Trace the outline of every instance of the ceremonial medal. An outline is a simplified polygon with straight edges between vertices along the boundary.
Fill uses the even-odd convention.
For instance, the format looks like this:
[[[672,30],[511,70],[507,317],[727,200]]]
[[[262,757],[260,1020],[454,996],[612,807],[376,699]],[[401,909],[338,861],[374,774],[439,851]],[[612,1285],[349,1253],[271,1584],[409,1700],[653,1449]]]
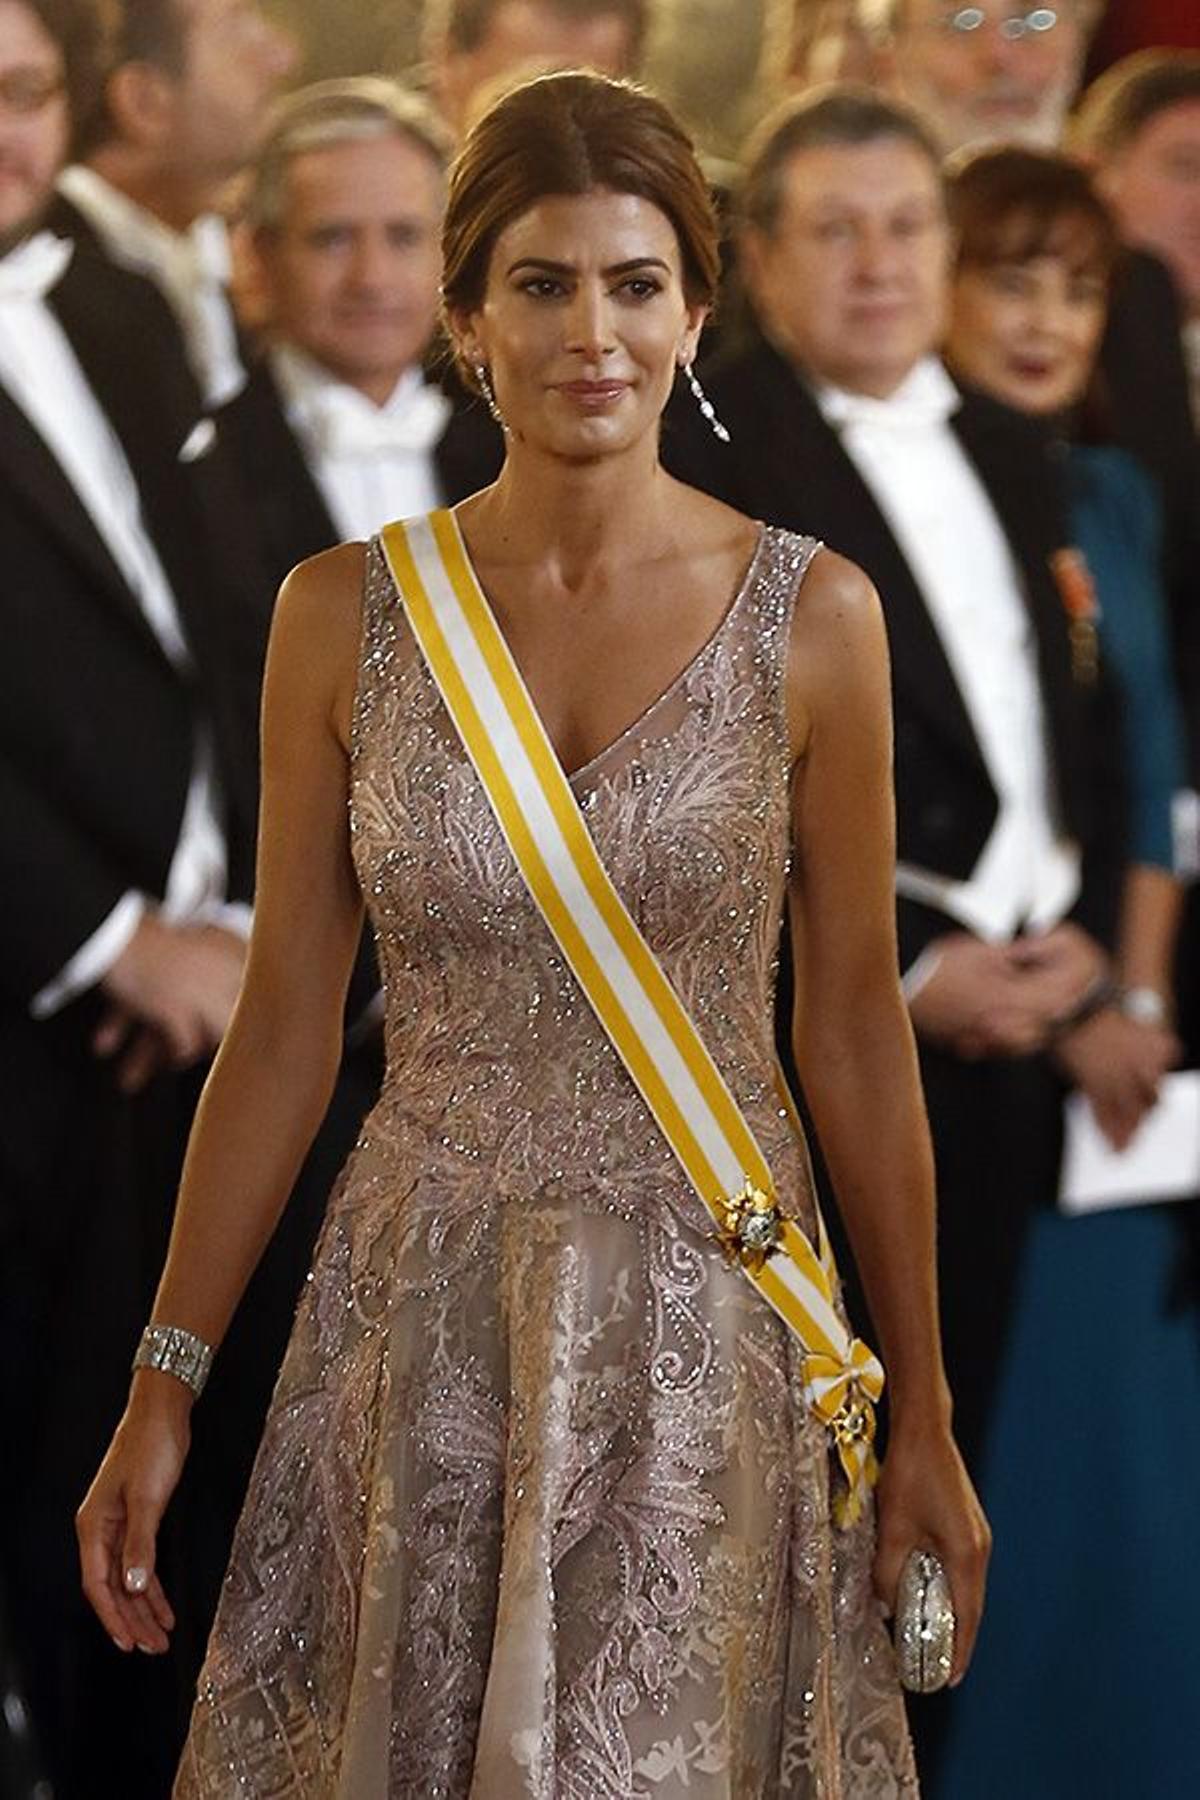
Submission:
[[[1067,618],[1073,678],[1082,685],[1094,685],[1099,674],[1099,649],[1097,631],[1099,609],[1094,581],[1083,551],[1074,547],[1063,547],[1050,558],[1050,565]]]

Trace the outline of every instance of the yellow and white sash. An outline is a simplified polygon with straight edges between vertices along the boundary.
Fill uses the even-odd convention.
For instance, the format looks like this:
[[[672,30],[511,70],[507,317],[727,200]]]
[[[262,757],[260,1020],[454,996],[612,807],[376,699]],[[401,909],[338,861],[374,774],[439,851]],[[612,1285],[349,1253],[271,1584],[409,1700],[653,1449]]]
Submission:
[[[850,1335],[833,1304],[837,1278],[830,1244],[819,1216],[819,1253],[778,1205],[769,1167],[746,1120],[672,987],[620,898],[593,844],[573,792],[466,554],[453,512],[445,510],[387,527],[380,538],[409,623],[532,896],[610,1039],[701,1200],[713,1216],[721,1246],[800,1340],[809,1407],[832,1432],[848,1486],[834,1508],[841,1523],[852,1523],[877,1472],[873,1449],[875,1405],[883,1389],[883,1370],[868,1346]]]

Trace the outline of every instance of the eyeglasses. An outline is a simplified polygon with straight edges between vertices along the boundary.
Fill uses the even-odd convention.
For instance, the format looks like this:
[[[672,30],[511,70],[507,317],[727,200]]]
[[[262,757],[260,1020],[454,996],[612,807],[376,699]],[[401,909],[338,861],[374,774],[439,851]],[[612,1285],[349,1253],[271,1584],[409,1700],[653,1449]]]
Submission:
[[[1018,41],[1030,37],[1041,36],[1054,29],[1060,22],[1059,12],[1049,7],[1037,7],[1023,13],[1012,13],[997,21],[1001,35],[1009,41]],[[981,7],[969,6],[946,12],[940,20],[940,28],[948,34],[967,36],[979,30],[989,23],[988,13]]]
[[[64,90],[65,83],[62,75],[29,68],[17,68],[0,73],[0,111],[19,117],[32,117],[41,111]]]

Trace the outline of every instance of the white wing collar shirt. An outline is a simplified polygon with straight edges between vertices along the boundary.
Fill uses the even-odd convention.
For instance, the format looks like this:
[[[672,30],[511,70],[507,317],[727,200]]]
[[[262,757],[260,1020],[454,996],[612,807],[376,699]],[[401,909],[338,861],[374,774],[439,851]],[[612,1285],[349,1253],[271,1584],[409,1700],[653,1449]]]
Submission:
[[[59,176],[58,189],[83,214],[114,261],[155,281],[180,322],[190,362],[208,406],[214,409],[237,395],[246,381],[229,292],[231,264],[227,227],[216,214],[201,215],[186,232],[176,231],[87,166],[75,164]]]
[[[138,602],[166,657],[176,668],[188,669],[190,655],[174,594],[142,519],[140,496],[125,454],[46,298],[71,259],[71,246],[43,231],[0,261],[0,382],[53,454]],[[197,727],[191,783],[163,895],[152,897],[131,890],[32,1003],[34,1017],[47,1017],[103,978],[127,947],[147,907],[154,906],[171,922],[214,922],[245,933],[250,920],[247,907],[225,904],[227,857],[212,743],[207,731]]]
[[[882,400],[820,385],[814,396],[880,507],[926,603],[962,697],[999,802],[996,823],[971,875],[965,882],[902,863],[896,870],[899,895],[933,906],[986,941],[1006,942],[1020,929],[1049,929],[1066,915],[1079,893],[1080,849],[1060,831],[1049,760],[1034,633],[1022,595],[1022,578],[990,499],[950,424],[962,398],[937,357],[920,362],[891,397]]]
[[[444,503],[433,454],[451,416],[450,402],[438,389],[427,384],[419,367],[406,371],[382,406],[339,379],[293,345],[280,344],[269,353],[286,414],[340,535],[347,540],[366,539],[391,520],[423,514]]]

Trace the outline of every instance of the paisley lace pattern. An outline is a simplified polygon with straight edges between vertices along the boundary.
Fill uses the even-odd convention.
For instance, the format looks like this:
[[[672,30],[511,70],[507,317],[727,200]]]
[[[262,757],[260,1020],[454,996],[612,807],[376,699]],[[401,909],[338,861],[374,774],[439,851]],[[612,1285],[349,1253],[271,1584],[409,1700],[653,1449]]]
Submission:
[[[388,1077],[333,1198],[279,1382],[232,1558],[175,1793],[180,1800],[765,1800],[878,1800],[917,1793],[892,1654],[871,1588],[872,1521],[845,1533],[831,1528],[828,1444],[804,1406],[793,1341],[714,1244],[710,1225],[537,916],[410,636],[378,543],[368,556],[361,677],[354,722],[351,822],[355,860],[377,936],[387,996]],[[772,994],[789,853],[789,773],[781,681],[794,599],[815,545],[765,529],[741,589],[714,635],[663,697],[572,781],[604,860],[759,1135],[786,1203],[812,1228],[808,1164],[773,1099]]]

